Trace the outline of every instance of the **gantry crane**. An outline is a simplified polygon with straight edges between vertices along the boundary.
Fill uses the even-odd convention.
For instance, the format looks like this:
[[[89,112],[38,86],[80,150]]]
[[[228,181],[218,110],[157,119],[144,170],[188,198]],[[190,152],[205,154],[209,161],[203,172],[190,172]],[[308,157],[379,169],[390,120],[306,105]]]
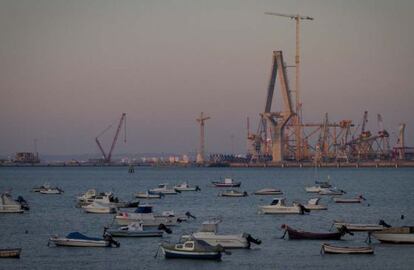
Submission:
[[[125,131],[124,132],[124,142],[126,142],[126,113],[123,113],[120,119],[116,132],[114,137],[109,151],[107,155],[99,141],[99,137],[101,136],[113,126],[111,125],[108,127],[98,135],[95,139],[95,141],[102,154],[103,159],[104,163],[110,163],[111,161],[111,157],[121,129],[123,123],[125,122],[124,127]]]
[[[296,48],[295,65],[296,69],[295,76],[295,103],[296,101],[295,108],[294,122],[295,128],[295,139],[296,143],[295,150],[295,156],[296,160],[300,160],[303,158],[302,133],[302,105],[300,99],[300,20],[314,20],[314,18],[307,16],[303,16],[298,14],[294,15],[286,14],[271,12],[265,12],[266,15],[270,15],[290,18],[296,20]]]

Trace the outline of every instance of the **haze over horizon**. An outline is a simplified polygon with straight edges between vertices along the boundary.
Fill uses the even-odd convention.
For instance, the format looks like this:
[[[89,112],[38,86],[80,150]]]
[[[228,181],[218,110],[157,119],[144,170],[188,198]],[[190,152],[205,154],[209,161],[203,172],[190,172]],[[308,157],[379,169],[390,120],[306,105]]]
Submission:
[[[38,152],[48,154],[81,154],[99,152],[93,139],[110,124],[117,123],[123,112],[127,113],[127,143],[118,142],[116,153],[168,152],[183,153],[194,152],[198,144],[198,126],[195,120],[201,111],[212,117],[206,124],[207,152],[232,152],[231,139],[233,134],[235,153],[245,153],[246,117],[250,117],[252,131],[257,128],[259,113],[263,111],[273,50],[282,50],[288,64],[294,64],[295,42],[295,22],[289,19],[264,15],[265,11],[304,15],[314,17],[315,21],[304,21],[301,25],[301,86],[304,122],[320,122],[327,111],[331,120],[352,119],[356,125],[361,122],[364,110],[369,110],[368,127],[375,133],[378,129],[375,114],[382,113],[384,125],[395,141],[400,123],[407,123],[406,144],[414,147],[414,75],[414,39],[411,18],[414,1],[406,0],[389,1],[379,0],[249,1],[226,0],[196,1],[185,0],[167,1],[106,1],[0,0],[0,124],[0,156],[22,151],[33,151],[33,140],[37,138]],[[111,129],[102,140],[106,150],[115,130]],[[294,69],[289,72],[290,86],[294,91]]]

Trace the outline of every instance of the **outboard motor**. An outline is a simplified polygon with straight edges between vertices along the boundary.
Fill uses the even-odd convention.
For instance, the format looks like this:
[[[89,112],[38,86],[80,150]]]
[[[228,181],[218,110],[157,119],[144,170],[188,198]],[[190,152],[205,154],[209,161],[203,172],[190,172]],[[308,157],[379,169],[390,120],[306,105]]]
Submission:
[[[386,228],[388,228],[392,227],[392,226],[388,224],[383,220],[382,219],[379,221],[379,225],[381,225],[385,227]]]
[[[253,243],[257,245],[260,245],[262,241],[258,239],[253,238],[250,234],[247,234],[246,239],[248,242],[250,247],[250,243]]]
[[[197,218],[188,211],[185,213],[185,217],[186,215],[189,219],[190,218],[196,219]]]
[[[172,230],[168,228],[168,227],[161,223],[160,225],[159,223],[158,230],[162,230],[166,232],[167,234],[171,234],[172,232]]]
[[[120,243],[118,241],[114,240],[111,234],[106,232],[108,228],[104,227],[103,239],[106,241],[108,241],[110,245],[110,247],[114,246],[118,248],[119,246],[120,248]]]
[[[30,210],[30,208],[27,202],[22,196],[18,196],[16,200],[14,200],[20,204],[22,209],[25,210]]]
[[[338,230],[338,231],[341,235],[342,236],[343,236],[348,233],[349,234],[353,236],[355,234],[353,233],[352,232],[348,230],[346,226],[342,225]]]
[[[201,191],[201,189],[198,185],[195,187],[195,191]]]
[[[305,207],[301,204],[298,204],[298,205],[300,209],[300,213],[302,216],[305,212],[307,213],[311,212],[309,211],[311,210]]]
[[[248,196],[248,194],[245,190],[243,193],[244,196]]]

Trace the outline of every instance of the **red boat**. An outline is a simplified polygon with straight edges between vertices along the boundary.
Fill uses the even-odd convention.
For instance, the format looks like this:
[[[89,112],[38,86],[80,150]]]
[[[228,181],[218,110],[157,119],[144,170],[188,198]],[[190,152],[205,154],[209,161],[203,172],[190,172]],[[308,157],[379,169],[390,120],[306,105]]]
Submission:
[[[239,187],[241,186],[241,182],[236,182],[231,178],[226,178],[225,177],[224,182],[212,182],[212,184],[216,187]]]
[[[337,232],[329,232],[325,233],[321,232],[314,233],[316,232],[309,232],[296,230],[284,224],[280,228],[285,229],[285,233],[282,238],[284,238],[285,234],[288,233],[289,239],[294,240],[340,240],[342,236],[348,233],[352,235],[354,234],[347,230],[345,226],[339,228]]]

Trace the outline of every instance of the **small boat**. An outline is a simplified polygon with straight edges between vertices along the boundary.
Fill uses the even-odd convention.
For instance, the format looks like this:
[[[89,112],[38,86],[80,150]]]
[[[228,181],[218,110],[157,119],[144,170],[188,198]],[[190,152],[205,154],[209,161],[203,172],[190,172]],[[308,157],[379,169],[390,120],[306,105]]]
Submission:
[[[374,254],[374,250],[373,248],[369,246],[361,247],[353,247],[339,246],[335,246],[325,243],[323,243],[321,248],[321,252],[328,254]]]
[[[357,232],[365,232],[380,231],[384,229],[386,227],[391,227],[382,220],[380,220],[379,224],[365,224],[349,223],[341,221],[334,221],[333,226],[334,226],[338,229],[344,226],[350,231]]]
[[[183,241],[191,239],[195,239],[202,240],[213,246],[220,245],[225,248],[250,248],[252,242],[253,243],[259,245],[261,244],[261,240],[255,239],[249,234],[245,233],[237,234],[218,234],[218,225],[221,221],[218,219],[213,219],[208,221],[203,222],[200,230],[190,235],[183,235],[181,238]]]
[[[403,227],[396,227],[384,228],[384,229],[380,231],[372,232],[372,236],[373,236],[378,240],[383,243],[404,244],[414,244],[414,226],[405,226]]]
[[[204,241],[195,239],[191,239],[186,241],[183,243],[172,244],[165,242],[161,244],[161,249],[167,259],[172,258],[194,259],[215,260],[220,260],[223,252],[224,252],[224,248],[218,245],[214,246],[210,245]]]
[[[86,213],[105,214],[116,213],[117,208],[114,207],[110,205],[106,205],[98,202],[94,202],[90,204],[82,207],[84,209]]]
[[[320,186],[312,186],[310,187],[305,187],[306,192],[311,193],[319,193],[323,188]]]
[[[57,187],[49,187],[47,188],[42,189],[38,192],[40,193],[43,194],[62,194],[64,191],[61,189]]]
[[[151,189],[150,188],[150,192],[159,193],[161,193],[165,195],[176,195],[176,194],[181,192],[171,188],[169,188],[168,184],[164,183],[163,184],[159,184],[157,188]]]
[[[311,198],[308,202],[304,207],[307,209],[312,210],[326,210],[328,209],[327,206],[319,204],[320,198]]]
[[[91,204],[94,202],[96,202],[113,207],[118,208],[133,208],[138,207],[139,203],[138,201],[132,202],[121,202],[117,197],[116,198],[112,192],[105,192],[97,193],[95,189],[90,189],[92,190],[89,190],[84,194],[78,197],[77,200],[78,201],[77,206],[80,207]]]
[[[272,188],[265,188],[260,190],[259,190],[255,192],[254,191],[254,195],[281,195],[284,193],[281,190]]]
[[[163,224],[159,224],[158,228],[144,227],[142,223],[140,222],[135,222],[126,226],[122,226],[118,228],[114,229],[109,229],[106,231],[112,235],[112,236],[117,237],[162,237],[164,232],[170,234],[172,233],[171,229],[170,229]]]
[[[113,246],[118,247],[121,245],[117,241],[113,240],[111,234],[104,234],[103,238],[88,237],[78,232],[73,232],[64,237],[53,236],[49,239],[48,246],[51,242],[57,246],[83,247],[111,247]]]
[[[223,182],[213,181],[212,184],[216,187],[239,187],[241,186],[241,182],[236,182],[231,178],[225,178]]]
[[[281,227],[281,228],[286,230],[282,238],[284,238],[287,232],[290,240],[340,240],[342,236],[343,236],[347,233],[348,233],[352,235],[354,234],[348,230],[345,226],[341,227],[337,232],[308,232],[300,230],[296,230],[292,228],[285,224],[284,223]]]
[[[159,192],[154,192],[147,190],[149,191],[143,192],[139,192],[135,194],[136,199],[137,198],[146,199],[159,199],[165,196],[163,194]]]
[[[315,185],[316,184],[323,188],[331,188],[332,186],[329,181],[315,181]]]
[[[266,214],[304,214],[304,212],[309,212],[309,210],[307,209],[302,205],[298,203],[294,202],[291,206],[287,206],[286,203],[286,199],[284,198],[274,198],[270,204],[270,205],[259,206],[261,213]]]
[[[333,199],[335,203],[361,203],[366,200],[362,195],[360,195],[356,198],[346,198],[334,197]]]
[[[184,182],[178,185],[174,186],[174,189],[177,191],[201,191],[201,188],[200,190],[199,186],[192,187],[186,182]]]
[[[4,193],[0,195],[0,213],[23,213],[24,211],[21,204],[13,199],[9,193]]]
[[[219,196],[224,197],[244,197],[248,196],[248,193],[245,191],[243,192],[235,190],[227,190],[227,191],[220,193],[219,192]]]
[[[0,249],[0,258],[20,258],[21,250],[21,248],[15,248],[11,249]]]
[[[50,186],[49,184],[45,184],[40,186],[34,187],[32,188],[32,192],[40,192],[42,190],[49,188]]]
[[[323,188],[317,193],[320,195],[342,195],[346,193],[345,191],[334,188]]]
[[[190,217],[195,218],[192,214],[188,212],[183,216],[176,216],[173,211],[165,211],[162,213],[157,215],[153,213],[151,205],[140,205],[133,213],[127,212],[122,212],[118,213],[115,217],[115,221],[116,221],[118,225],[128,225],[134,222],[141,222],[145,226],[158,226],[161,224],[168,226],[174,226],[181,222],[189,219]]]

